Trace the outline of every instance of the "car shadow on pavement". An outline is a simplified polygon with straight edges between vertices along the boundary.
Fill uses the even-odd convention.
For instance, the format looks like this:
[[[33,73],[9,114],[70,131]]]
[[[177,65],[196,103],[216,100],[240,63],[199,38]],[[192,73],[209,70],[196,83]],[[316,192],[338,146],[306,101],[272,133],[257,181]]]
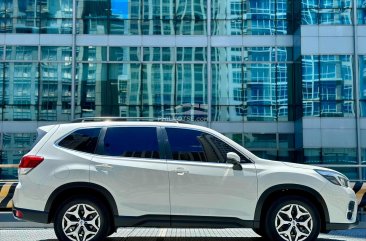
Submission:
[[[104,240],[106,241],[268,241],[267,239],[260,237],[110,237],[106,239]],[[317,241],[347,241],[347,237],[344,238],[346,239],[336,239],[330,238],[332,239],[324,238],[318,238]],[[43,240],[38,240],[41,241],[59,241],[56,239],[45,239]]]

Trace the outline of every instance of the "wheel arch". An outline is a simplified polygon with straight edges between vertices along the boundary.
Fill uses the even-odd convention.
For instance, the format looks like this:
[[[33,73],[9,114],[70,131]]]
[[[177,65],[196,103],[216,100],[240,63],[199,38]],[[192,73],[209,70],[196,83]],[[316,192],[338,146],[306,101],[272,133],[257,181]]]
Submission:
[[[329,223],[329,214],[328,209],[325,202],[320,193],[313,189],[303,185],[295,184],[280,184],[282,185],[277,185],[269,188],[262,193],[258,200],[255,212],[254,221],[256,228],[260,228],[261,224],[264,219],[264,216],[268,210],[271,201],[279,197],[291,195],[301,196],[309,200],[315,205],[319,212],[321,220],[321,230],[326,230],[326,224]]]
[[[51,222],[53,219],[58,206],[67,198],[72,196],[89,195],[95,196],[107,205],[111,214],[113,221],[113,216],[118,215],[118,211],[116,203],[112,195],[108,190],[103,187],[99,185],[90,183],[82,182],[73,182],[75,183],[70,183],[62,185],[53,191],[46,203],[45,210],[48,214],[48,222]]]

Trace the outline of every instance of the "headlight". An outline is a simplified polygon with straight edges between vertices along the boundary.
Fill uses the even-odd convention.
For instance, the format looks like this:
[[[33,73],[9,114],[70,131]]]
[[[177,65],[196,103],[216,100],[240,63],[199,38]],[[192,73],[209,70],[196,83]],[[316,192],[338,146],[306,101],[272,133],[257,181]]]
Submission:
[[[315,170],[316,172],[325,178],[332,183],[336,185],[342,186],[345,187],[349,187],[349,179],[344,176],[336,172],[324,170]]]

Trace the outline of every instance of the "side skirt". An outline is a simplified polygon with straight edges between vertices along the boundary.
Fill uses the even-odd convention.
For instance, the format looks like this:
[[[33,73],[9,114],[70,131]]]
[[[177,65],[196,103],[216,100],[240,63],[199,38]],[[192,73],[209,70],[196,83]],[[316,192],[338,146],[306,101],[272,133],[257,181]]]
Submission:
[[[135,217],[127,216],[114,216],[116,227],[163,227],[170,228],[168,227],[183,228],[255,228],[258,224],[254,221],[242,220],[242,219],[226,217],[197,216],[183,216],[177,215],[173,216],[165,215],[146,215],[142,216]]]

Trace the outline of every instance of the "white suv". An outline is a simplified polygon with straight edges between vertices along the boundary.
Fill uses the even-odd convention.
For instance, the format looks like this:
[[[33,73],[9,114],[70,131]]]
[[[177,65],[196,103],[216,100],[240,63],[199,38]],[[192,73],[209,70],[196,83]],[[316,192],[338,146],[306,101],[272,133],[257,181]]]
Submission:
[[[15,218],[44,223],[54,223],[55,232],[59,240],[72,241],[100,240],[116,231],[117,227],[141,226],[148,227],[205,227],[214,228],[237,227],[249,227],[259,234],[274,240],[301,241],[314,240],[319,233],[335,229],[349,229],[357,224],[357,207],[355,194],[349,186],[349,181],[345,176],[333,170],[312,166],[265,160],[257,157],[235,142],[213,130],[199,126],[169,122],[97,121],[46,126],[38,129],[38,139],[33,149],[22,158],[19,168],[19,180],[13,200],[14,204],[13,214]]]

